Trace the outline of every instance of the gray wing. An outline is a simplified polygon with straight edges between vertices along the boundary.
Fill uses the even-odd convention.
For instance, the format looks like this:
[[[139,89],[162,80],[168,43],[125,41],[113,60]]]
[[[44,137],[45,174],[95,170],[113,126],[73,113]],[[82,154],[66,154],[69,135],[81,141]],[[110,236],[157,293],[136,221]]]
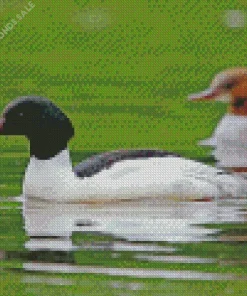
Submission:
[[[86,177],[90,177],[98,173],[104,169],[108,169],[117,162],[128,160],[132,160],[140,158],[161,157],[180,157],[180,155],[170,152],[163,150],[148,150],[142,149],[140,150],[120,150],[112,151],[97,155],[92,156],[88,158],[74,167],[73,170],[77,177],[83,178]]]

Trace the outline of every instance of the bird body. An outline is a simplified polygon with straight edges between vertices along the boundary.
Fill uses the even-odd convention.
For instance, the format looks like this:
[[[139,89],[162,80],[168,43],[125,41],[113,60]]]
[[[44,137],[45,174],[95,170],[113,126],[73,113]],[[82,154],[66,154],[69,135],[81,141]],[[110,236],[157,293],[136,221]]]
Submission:
[[[182,200],[187,199],[201,199],[219,197],[236,197],[246,195],[247,189],[247,182],[239,177],[199,162],[181,157],[179,155],[162,150],[141,149],[137,150],[117,150],[90,157],[73,168],[68,149],[68,143],[74,134],[74,129],[70,120],[55,104],[48,100],[40,97],[21,97],[10,103],[4,110],[0,124],[0,134],[7,135],[22,135],[27,137],[30,142],[30,161],[27,167],[23,183],[23,193],[26,198],[35,198],[52,201],[92,203],[149,198],[169,198]]]
[[[241,194],[241,190],[234,192],[234,186],[239,187],[237,178],[229,175],[213,167],[191,160],[175,156],[140,158],[135,160],[131,159],[117,162],[113,164],[110,168],[106,168],[89,177],[78,177],[73,170],[69,155],[68,150],[64,150],[50,160],[40,160],[32,156],[30,162],[26,170],[24,184],[24,193],[26,197],[41,198],[49,200],[56,199],[64,201],[69,200],[84,200],[84,202],[122,200],[144,198],[162,198],[185,199],[198,199],[208,197],[231,196]]]

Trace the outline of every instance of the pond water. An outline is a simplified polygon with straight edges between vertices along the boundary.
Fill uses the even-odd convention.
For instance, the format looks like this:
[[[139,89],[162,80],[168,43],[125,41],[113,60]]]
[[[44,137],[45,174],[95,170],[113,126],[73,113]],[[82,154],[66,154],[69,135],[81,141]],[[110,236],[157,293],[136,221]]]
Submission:
[[[1,295],[43,295],[57,292],[70,295],[147,295],[180,295],[187,293],[194,295],[245,295],[247,291],[247,222],[247,201],[243,199],[222,200],[207,202],[148,200],[121,202],[109,204],[68,204],[47,202],[31,199],[20,202],[12,202],[13,199],[5,199],[1,203],[0,213],[1,217],[1,252],[0,281],[2,282]],[[18,291],[10,289],[11,285],[17,287]]]

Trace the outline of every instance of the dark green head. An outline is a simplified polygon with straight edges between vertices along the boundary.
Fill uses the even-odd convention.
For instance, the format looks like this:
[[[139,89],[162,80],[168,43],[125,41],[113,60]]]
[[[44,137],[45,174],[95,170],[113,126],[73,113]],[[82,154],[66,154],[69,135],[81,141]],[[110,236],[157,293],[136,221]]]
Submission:
[[[46,159],[55,156],[60,151],[66,148],[68,142],[74,134],[74,130],[70,120],[56,105],[47,99],[35,96],[28,96],[24,97],[20,97],[8,104],[4,111],[0,120],[0,134],[5,135],[22,135],[27,137],[30,141],[30,148],[31,154],[41,159]]]

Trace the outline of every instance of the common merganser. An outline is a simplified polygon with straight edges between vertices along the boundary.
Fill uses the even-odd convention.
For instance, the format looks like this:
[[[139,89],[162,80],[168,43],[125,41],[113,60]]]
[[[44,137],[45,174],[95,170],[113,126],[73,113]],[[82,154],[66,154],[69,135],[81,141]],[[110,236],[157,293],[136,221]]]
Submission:
[[[68,142],[74,136],[74,130],[71,121],[53,102],[41,97],[28,96],[18,98],[7,105],[0,121],[0,135],[25,135],[30,142],[30,161],[26,169],[23,185],[23,193],[26,198],[35,198],[52,201],[92,203],[105,202],[120,200],[130,200],[140,198],[154,198],[159,197],[187,199],[198,199],[208,197],[232,196],[236,197],[246,195],[247,189],[246,183],[240,178],[213,167],[161,150],[121,150],[109,152],[91,157],[73,168],[67,146]]]
[[[189,96],[189,99],[198,101],[207,100],[213,100],[227,102],[229,103],[228,113],[222,118],[213,134],[211,138],[202,141],[200,143],[214,147],[214,157],[216,158],[219,167],[243,174],[247,173],[247,68],[231,68],[233,69],[228,69],[216,75],[208,89],[200,93]]]

